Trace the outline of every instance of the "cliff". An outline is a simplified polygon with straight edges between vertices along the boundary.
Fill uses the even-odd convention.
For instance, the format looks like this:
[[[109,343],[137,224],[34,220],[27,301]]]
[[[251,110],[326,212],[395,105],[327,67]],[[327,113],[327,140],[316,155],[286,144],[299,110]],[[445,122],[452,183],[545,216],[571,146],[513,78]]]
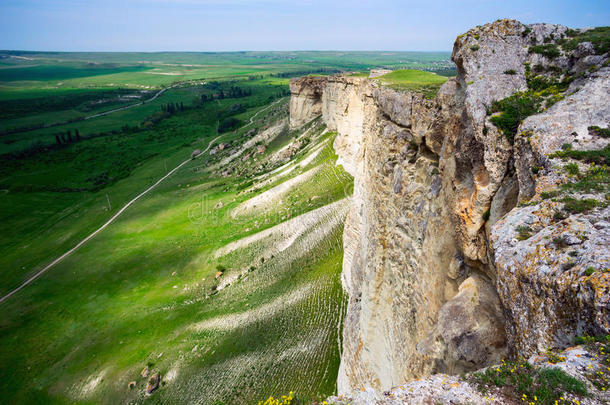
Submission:
[[[550,348],[566,348],[577,335],[610,334],[609,252],[610,232],[607,169],[610,79],[607,48],[587,40],[586,32],[548,24],[524,25],[514,20],[502,20],[475,28],[457,38],[452,55],[459,74],[444,85],[433,101],[419,94],[392,90],[368,79],[355,77],[299,78],[291,81],[291,126],[297,127],[321,114],[329,129],[338,132],[334,146],[342,164],[355,180],[353,199],[344,230],[343,284],[350,297],[344,328],[342,360],[338,380],[339,394],[363,387],[387,389],[419,377],[436,373],[458,374],[498,363],[502,358],[530,357]]]

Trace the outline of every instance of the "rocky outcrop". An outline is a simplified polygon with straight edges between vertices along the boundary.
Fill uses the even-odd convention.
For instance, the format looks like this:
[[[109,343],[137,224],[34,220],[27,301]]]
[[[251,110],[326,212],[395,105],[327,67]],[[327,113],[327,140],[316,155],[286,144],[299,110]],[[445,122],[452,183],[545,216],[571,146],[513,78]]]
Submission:
[[[316,117],[320,115],[322,106],[321,98],[324,86],[326,81],[324,77],[316,76],[308,76],[290,80],[290,90],[291,94],[290,105],[290,129],[297,128],[307,123]]]
[[[334,145],[339,161],[354,178],[353,202],[344,229],[343,284],[350,297],[344,328],[343,351],[338,380],[339,393],[362,387],[385,389],[431,373],[461,373],[493,364],[506,355],[532,355],[549,347],[565,347],[574,335],[610,332],[610,301],[607,245],[610,241],[606,203],[607,184],[565,195],[563,187],[555,200],[541,198],[543,193],[582,179],[566,176],[562,159],[551,156],[565,144],[572,142],[576,150],[602,149],[610,141],[587,130],[591,126],[607,128],[610,122],[608,55],[597,55],[586,43],[552,57],[532,51],[530,46],[561,40],[568,28],[546,24],[525,25],[513,20],[501,20],[472,30],[457,38],[452,56],[459,75],[445,83],[433,101],[418,94],[398,92],[363,78],[338,76],[292,80],[291,125],[297,126],[321,114],[329,129],[338,132]],[[551,95],[534,106],[541,111],[520,123],[515,137],[494,125],[494,102],[528,90],[531,97],[540,97],[542,85]],[[595,200],[585,212],[565,211],[566,198]],[[599,169],[581,159],[576,163],[583,174]]]
[[[536,398],[532,392],[524,398],[523,394],[509,391],[501,386],[488,386],[486,394],[481,392],[472,374],[459,376],[455,375],[436,374],[421,379],[397,386],[382,392],[369,388],[365,388],[329,398],[326,403],[333,405],[370,405],[435,404],[494,404],[537,403],[543,398]],[[547,356],[532,356],[527,363],[532,367],[530,374],[535,376],[536,370],[549,369],[558,369],[586,385],[588,392],[587,396],[577,395],[565,391],[560,394],[557,403],[569,403],[586,405],[597,404],[607,404],[610,399],[610,393],[593,384],[591,380],[596,373],[604,374],[606,368],[595,349],[579,346],[567,349],[551,359]],[[506,364],[489,367],[492,373],[505,368]]]

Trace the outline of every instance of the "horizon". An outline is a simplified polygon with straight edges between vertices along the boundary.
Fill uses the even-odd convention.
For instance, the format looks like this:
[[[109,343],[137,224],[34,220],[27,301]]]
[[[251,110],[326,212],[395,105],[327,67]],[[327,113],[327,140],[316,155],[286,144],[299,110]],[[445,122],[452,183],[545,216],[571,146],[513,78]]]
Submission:
[[[450,52],[456,37],[473,26],[485,24],[501,18],[516,19],[527,24],[541,22],[561,24],[576,28],[607,25],[610,20],[610,3],[592,0],[576,3],[565,0],[535,2],[520,0],[508,3],[500,0],[464,0],[460,2],[440,1],[423,4],[413,1],[401,2],[397,0],[378,2],[367,0],[354,4],[345,0],[336,1],[330,4],[317,0],[307,0],[296,3],[279,0],[157,0],[105,1],[59,0],[50,4],[42,0],[6,0],[0,6],[0,48],[7,50],[42,52],[138,52],[144,53],[177,52],[301,52],[311,51],[376,52]]]
[[[321,53],[325,52],[332,53],[338,52],[349,53],[381,53],[385,52],[390,53],[451,53],[453,50],[426,50],[422,51],[402,50],[387,50],[383,49],[373,50],[335,49],[322,50],[312,49],[292,50],[288,49],[284,50],[245,50],[223,51],[199,51],[179,50],[139,51],[95,51],[91,50],[73,51],[49,50],[14,49],[0,49],[0,53],[5,52],[9,53],[13,52],[36,53],[96,53],[100,54],[105,53],[130,53],[135,54],[139,53],[148,54],[175,53],[211,54],[221,54],[225,53],[229,54],[246,53],[309,53]]]

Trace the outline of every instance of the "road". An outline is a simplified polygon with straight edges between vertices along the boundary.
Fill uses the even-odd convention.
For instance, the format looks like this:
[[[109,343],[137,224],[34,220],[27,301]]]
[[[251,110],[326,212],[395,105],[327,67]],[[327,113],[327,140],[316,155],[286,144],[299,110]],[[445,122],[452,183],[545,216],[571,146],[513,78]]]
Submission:
[[[178,85],[176,84],[169,87],[159,90],[154,96],[147,100],[142,101],[137,103],[111,110],[85,117],[82,119],[86,120],[103,116],[116,112],[125,110],[134,107],[142,105],[153,101],[166,91]]]
[[[58,263],[73,253],[79,248],[94,237],[118,218],[124,212],[139,199],[151,191],[162,182],[188,163],[193,158],[189,158],[181,163],[165,175],[159,179],[152,185],[128,202],[108,220],[101,226],[69,250],[54,260],[24,282],[18,287],[7,294],[0,299],[0,304],[34,281]],[[265,111],[282,100],[280,99],[255,113],[250,119],[249,123],[241,127],[240,129],[244,128],[252,124],[254,120],[261,112]],[[195,158],[202,156],[210,149],[213,143],[224,135],[220,135],[208,142],[208,146],[198,155]]]
[[[166,91],[170,89],[178,86],[184,83],[180,82],[175,84],[168,87],[162,89],[155,93],[155,95],[149,99],[125,106],[110,110],[95,114],[89,116],[81,117],[73,121],[67,121],[57,122],[45,125],[40,128],[50,128],[54,127],[91,119],[111,114],[117,112],[149,103],[153,101]],[[39,128],[18,128],[4,133],[1,135],[6,135],[30,131],[34,129],[41,129]]]

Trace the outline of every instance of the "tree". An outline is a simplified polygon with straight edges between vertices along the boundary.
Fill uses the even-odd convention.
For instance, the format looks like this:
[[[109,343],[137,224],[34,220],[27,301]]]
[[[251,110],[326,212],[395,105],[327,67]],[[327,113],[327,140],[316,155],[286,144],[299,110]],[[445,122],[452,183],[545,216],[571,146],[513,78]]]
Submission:
[[[71,134],[71,132],[69,129],[67,132],[68,143],[72,143],[73,141]]]
[[[60,145],[61,143],[61,141],[58,134],[55,134],[56,141],[57,145]]]
[[[79,133],[78,129],[75,129],[75,136],[77,141],[80,141],[81,139],[81,137]]]

